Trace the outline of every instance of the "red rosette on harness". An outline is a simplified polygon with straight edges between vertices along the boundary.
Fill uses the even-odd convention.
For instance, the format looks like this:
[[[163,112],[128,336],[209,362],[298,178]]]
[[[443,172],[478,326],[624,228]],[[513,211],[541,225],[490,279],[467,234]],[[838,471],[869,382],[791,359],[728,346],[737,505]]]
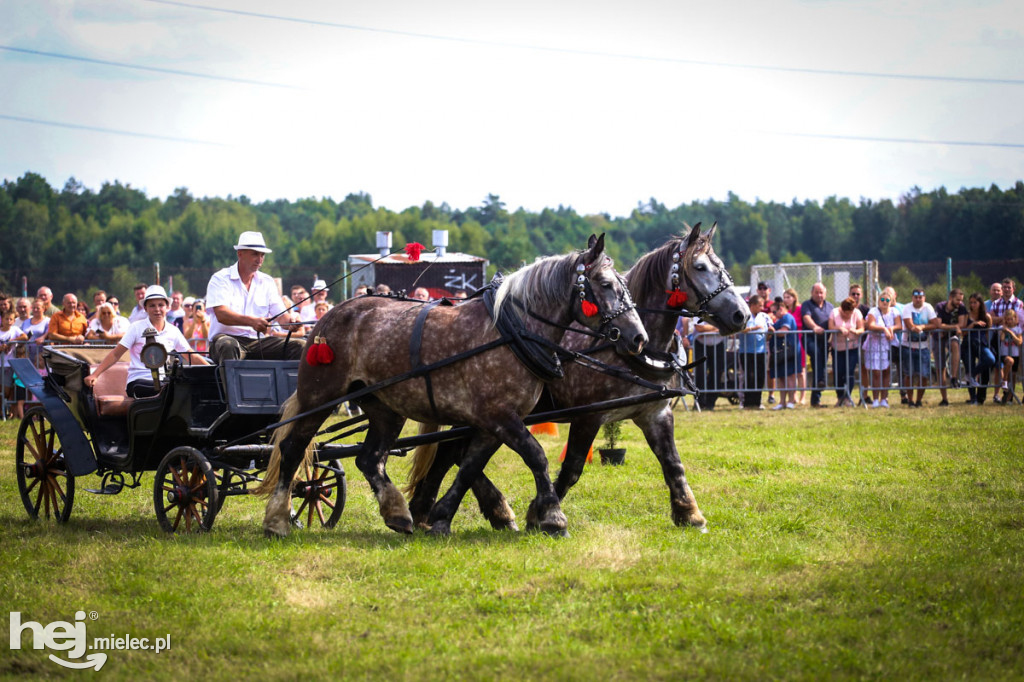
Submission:
[[[598,314],[599,311],[598,306],[591,302],[584,299],[581,304],[583,314],[588,317],[592,317]]]
[[[681,309],[688,299],[688,295],[684,292],[677,289],[673,291],[667,290],[666,291],[669,295],[666,305],[670,308]]]

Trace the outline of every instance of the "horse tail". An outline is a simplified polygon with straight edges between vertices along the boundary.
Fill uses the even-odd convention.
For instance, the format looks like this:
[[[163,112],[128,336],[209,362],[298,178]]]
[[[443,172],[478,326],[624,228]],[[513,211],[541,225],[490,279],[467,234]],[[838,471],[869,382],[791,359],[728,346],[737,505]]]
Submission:
[[[438,441],[417,446],[413,451],[412,458],[413,463],[409,475],[409,480],[404,489],[405,493],[410,495],[414,493],[418,485],[427,475],[435,459],[438,447]],[[430,423],[420,423],[418,433],[421,435],[438,432],[440,428],[438,424]]]
[[[268,496],[273,493],[279,481],[282,455],[281,450],[281,443],[290,433],[295,423],[288,420],[300,413],[299,401],[296,394],[292,394],[282,405],[281,420],[289,422],[275,429],[271,438],[273,449],[263,480],[253,493],[262,496]],[[316,443],[311,440],[304,453],[303,464],[311,464],[315,458]]]

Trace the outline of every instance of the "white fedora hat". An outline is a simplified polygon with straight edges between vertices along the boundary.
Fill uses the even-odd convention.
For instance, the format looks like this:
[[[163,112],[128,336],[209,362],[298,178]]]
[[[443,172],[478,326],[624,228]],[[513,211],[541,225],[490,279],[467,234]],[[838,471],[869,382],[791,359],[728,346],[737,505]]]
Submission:
[[[143,301],[143,305],[150,300],[159,299],[164,299],[169,305],[170,300],[166,293],[165,289],[159,285],[152,285],[147,287]]]
[[[313,283],[312,290],[315,291],[327,289],[327,283],[322,279],[318,279]]]
[[[270,253],[273,251],[267,247],[261,232],[255,231],[245,231],[239,236],[238,244],[234,246],[234,250],[251,250],[263,253]]]

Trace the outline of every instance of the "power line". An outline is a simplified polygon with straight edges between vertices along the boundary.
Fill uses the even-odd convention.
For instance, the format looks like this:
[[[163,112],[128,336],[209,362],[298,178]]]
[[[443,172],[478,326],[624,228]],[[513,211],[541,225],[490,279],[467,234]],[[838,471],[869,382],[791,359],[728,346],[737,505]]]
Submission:
[[[211,12],[324,27],[386,34],[423,39],[487,46],[565,54],[711,67],[847,77],[872,78],[1000,85],[1024,85],[1024,79],[968,77],[892,73],[750,64],[640,55],[624,53],[585,50],[485,40],[380,28],[335,22],[200,5],[174,0],[144,0],[152,3]]]
[[[301,89],[294,86],[271,82],[207,74],[182,70],[139,65],[72,55],[16,47],[8,45],[0,45],[0,50],[42,57],[75,61],[127,69],[198,78],[244,84],[290,89]]]
[[[16,122],[56,127],[77,130],[81,130],[132,137],[193,144],[212,146],[230,146],[221,143],[203,140],[136,132],[70,123],[9,115],[0,113],[0,120],[6,120]]]
[[[823,134],[792,132],[760,130],[755,132],[765,134],[816,139],[827,139],[849,141],[862,141],[907,144],[985,147],[1016,149],[1024,149],[1024,144],[1012,143],[988,142],[953,140],[927,140],[911,138],[903,138],[830,134]]]

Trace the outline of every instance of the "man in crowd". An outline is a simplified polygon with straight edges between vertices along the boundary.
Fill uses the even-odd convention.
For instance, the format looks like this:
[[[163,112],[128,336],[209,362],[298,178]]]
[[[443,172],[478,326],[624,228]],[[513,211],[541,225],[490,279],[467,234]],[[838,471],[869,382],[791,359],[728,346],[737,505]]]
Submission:
[[[235,248],[237,255],[236,263],[215,273],[209,281],[206,299],[207,312],[211,314],[211,355],[216,362],[244,358],[249,355],[270,359],[300,359],[305,341],[298,339],[287,339],[270,335],[271,321],[285,310],[274,279],[260,271],[266,255],[272,252],[266,245],[262,233],[253,231],[242,232]]]
[[[1015,309],[1019,318],[1024,318],[1024,304],[1014,295],[1015,287],[1014,279],[1007,277],[1002,280],[1000,294],[1000,298],[993,298],[990,313],[992,317],[993,326],[1001,326],[1004,320],[1003,319],[1007,310],[1011,308]]]
[[[327,301],[328,291],[326,282],[321,279],[316,279],[312,287],[312,298],[302,310],[301,315],[302,322],[306,324],[307,328],[311,330],[317,319],[316,314],[316,305],[322,302],[325,303],[330,307],[330,303]]]
[[[984,302],[987,311],[991,313],[993,303],[1002,297],[1002,286],[1000,282],[993,282],[990,287],[990,298]]]
[[[51,318],[55,313],[60,312],[61,308],[57,307],[53,302],[53,297],[52,290],[48,287],[44,286],[37,289],[37,299],[41,300],[44,306],[44,315]]]
[[[183,295],[180,291],[172,293],[170,307],[166,314],[166,320],[176,326],[181,330],[183,326],[183,320],[185,316],[185,311],[183,307]]]
[[[826,385],[827,373],[826,366],[828,354],[828,338],[825,332],[828,328],[828,322],[834,308],[832,304],[826,300],[827,289],[820,281],[812,286],[811,297],[801,305],[801,312],[803,320],[803,330],[808,331],[813,331],[813,336],[805,337],[807,351],[811,357],[813,374],[813,389],[811,395],[811,407],[821,407],[821,391]]]
[[[932,306],[925,301],[925,292],[921,289],[914,289],[912,304],[902,306],[901,312],[903,332],[900,350],[900,363],[902,374],[902,384],[907,387],[910,397],[909,407],[921,407],[924,393],[930,377],[930,361],[928,329],[932,327],[931,321],[937,317]],[[916,402],[913,396],[913,387],[917,388]]]
[[[964,296],[962,289],[954,288],[949,291],[948,300],[941,302],[935,307],[936,317],[932,322],[932,328],[938,330],[937,339],[933,346],[936,352],[935,359],[938,367],[941,399],[940,406],[948,406],[947,383],[954,388],[959,388],[959,367],[961,355],[961,343],[962,331],[967,323],[967,309],[963,302]],[[950,371],[947,373],[946,362],[948,356]]]
[[[141,320],[148,319],[148,315],[144,307],[143,302],[147,287],[146,283],[138,283],[134,288],[134,292],[136,304],[129,316],[129,321],[134,322]]]
[[[78,302],[76,295],[68,292],[63,298],[63,309],[59,310],[51,316],[46,340],[59,345],[79,345],[84,343],[88,325],[88,321],[85,315],[77,310]]]
[[[103,290],[97,290],[93,295],[93,307],[87,318],[91,320],[96,315],[100,305],[101,305],[107,301],[107,293]]]

